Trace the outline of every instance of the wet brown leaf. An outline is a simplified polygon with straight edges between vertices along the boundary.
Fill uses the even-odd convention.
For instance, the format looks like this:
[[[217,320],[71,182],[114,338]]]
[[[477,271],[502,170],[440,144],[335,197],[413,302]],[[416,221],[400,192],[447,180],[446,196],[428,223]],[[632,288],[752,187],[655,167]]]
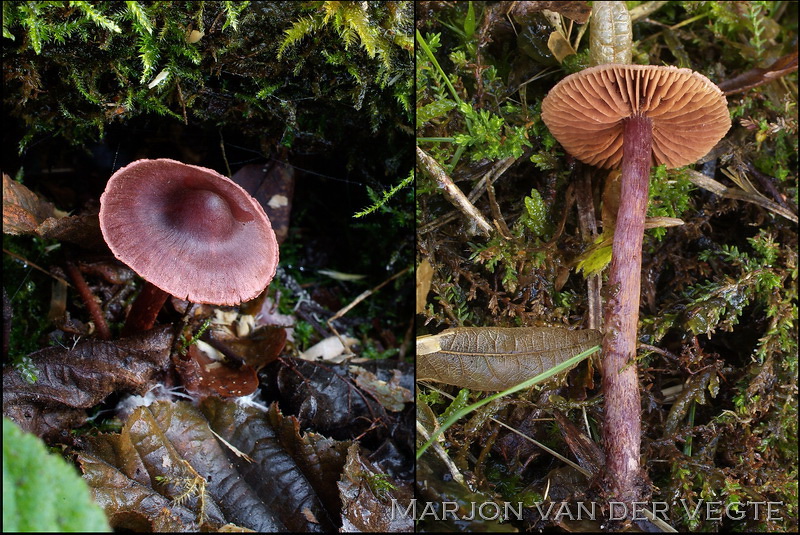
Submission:
[[[271,223],[279,245],[287,238],[294,187],[294,168],[287,164],[278,161],[274,161],[263,164],[251,164],[243,167],[233,175],[232,180],[241,186],[257,200],[263,207]]]
[[[285,327],[270,325],[265,325],[257,328],[245,337],[241,338],[228,338],[224,339],[218,336],[214,330],[209,333],[209,343],[227,355],[232,354],[257,370],[262,368],[279,357],[285,346],[287,338]]]
[[[337,483],[338,479],[331,476],[342,473],[351,441],[337,441],[313,432],[300,433],[300,421],[292,416],[284,416],[274,403],[270,408],[268,416],[282,446],[296,462],[308,479],[314,482],[314,486],[327,511],[340,511],[341,505]]]
[[[400,370],[393,370],[393,375],[391,380],[387,382],[380,379],[373,373],[363,368],[356,366],[351,366],[350,370],[356,377],[355,383],[363,390],[370,393],[388,410],[394,412],[402,411],[407,403],[413,400],[411,390],[400,386],[401,373]]]
[[[336,477],[339,471],[323,471],[321,480],[308,477],[301,466],[283,446],[267,415],[254,408],[244,408],[230,402],[209,398],[202,404],[201,409],[207,418],[212,429],[232,445],[253,459],[252,463],[237,456],[228,454],[235,468],[247,484],[252,488],[267,507],[274,511],[282,523],[291,531],[330,531],[334,525],[316,490],[322,480]],[[316,454],[312,440],[300,438],[303,448],[307,454],[301,462],[320,466],[321,460]],[[326,463],[326,469],[335,468],[335,464]],[[319,474],[320,470],[309,470],[312,475]],[[333,447],[333,441],[328,441],[327,446]],[[322,446],[323,442],[315,441],[317,446]]]
[[[348,450],[347,460],[341,480],[338,485],[341,493],[343,530],[365,532],[410,532],[414,530],[413,517],[397,512],[404,511],[409,507],[413,494],[410,483],[401,484],[383,473],[360,455],[358,445],[353,443]]]
[[[25,186],[11,179],[7,174],[3,173],[3,233],[16,235],[35,233],[38,226],[47,218],[53,216],[55,210],[53,204],[39,199],[37,195]]]
[[[726,95],[736,94],[775,80],[797,70],[798,66],[798,53],[796,50],[791,53],[781,57],[767,68],[755,68],[747,71],[734,78],[722,81],[718,86]]]
[[[258,377],[255,369],[239,361],[237,366],[212,357],[209,353],[219,354],[213,347],[199,343],[190,346],[185,357],[178,357],[174,359],[177,372],[181,377],[187,391],[202,399],[211,395],[217,395],[224,398],[247,396],[256,391],[259,385]]]
[[[40,350],[29,355],[38,377],[37,383],[30,384],[12,367],[6,367],[3,376],[3,412],[25,430],[43,437],[54,437],[69,429],[84,424],[86,417],[85,409],[95,406],[112,393],[123,392],[143,394],[157,378],[164,374],[169,365],[169,355],[173,337],[170,326],[164,326],[140,335],[115,341],[86,340],[73,348],[55,347]]]
[[[331,531],[337,528],[330,515],[339,513],[339,501],[332,511],[327,510],[315,489],[322,482],[308,472],[319,473],[329,487],[339,479],[344,461],[344,447],[322,437],[296,434],[277,412],[272,417],[280,421],[279,428],[272,425],[268,416],[255,407],[242,407],[230,401],[208,398],[199,407],[187,402],[159,402],[135,410],[120,433],[89,438],[89,447],[77,456],[98,502],[119,529],[135,529],[129,521],[132,515],[155,530],[168,528],[173,531],[215,529],[227,523],[262,532],[286,531],[305,532]],[[282,444],[285,440],[293,445],[293,452],[309,463],[302,469]]]
[[[380,423],[389,419],[386,409],[369,394],[357,387],[347,375],[347,366],[306,361],[299,359],[290,360],[291,366],[281,366],[277,371],[276,384],[288,412],[297,415],[302,427],[311,429],[341,440],[357,437],[371,427],[380,428]]]
[[[437,335],[417,339],[417,380],[426,379],[476,390],[503,390],[538,375],[601,342],[601,332],[589,329],[574,330],[557,327],[505,328],[473,328],[463,327],[443,331]]]

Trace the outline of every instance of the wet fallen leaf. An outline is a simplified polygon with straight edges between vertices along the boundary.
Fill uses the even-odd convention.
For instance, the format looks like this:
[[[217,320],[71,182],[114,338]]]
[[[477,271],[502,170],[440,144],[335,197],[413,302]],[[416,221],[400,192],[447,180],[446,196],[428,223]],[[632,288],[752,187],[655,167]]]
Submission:
[[[257,390],[259,383],[257,374],[255,369],[239,361],[237,366],[224,361],[225,357],[215,349],[204,342],[199,341],[190,347],[185,357],[175,357],[176,369],[181,377],[187,391],[201,398],[211,395],[217,395],[225,398],[246,396],[251,394]]]
[[[412,515],[399,514],[398,511],[406,511],[414,495],[410,483],[397,482],[374,466],[361,455],[357,444],[352,444],[348,450],[347,460],[342,477],[338,485],[341,492],[343,531],[374,532],[410,532],[414,530]]]
[[[244,166],[232,176],[232,180],[241,186],[257,200],[263,207],[271,223],[279,245],[287,238],[294,187],[294,168],[287,164],[276,160],[262,164],[251,164]]]
[[[16,235],[35,233],[38,226],[46,219],[54,215],[55,209],[53,204],[42,200],[24,185],[13,180],[7,174],[3,173],[3,233]]]
[[[368,394],[359,389],[349,377],[345,365],[326,364],[296,359],[290,361],[291,366],[279,366],[275,381],[286,411],[297,416],[302,426],[338,439],[347,439],[359,436],[372,426],[381,427],[378,422],[386,421],[389,417],[385,408]]]
[[[413,397],[410,389],[400,386],[400,382],[401,374],[399,370],[394,370],[392,379],[388,382],[380,379],[373,373],[359,366],[351,366],[350,370],[355,376],[357,385],[364,390],[370,393],[388,410],[394,412],[402,411],[407,403],[412,401]]]
[[[286,329],[280,326],[266,325],[255,329],[245,336],[226,338],[220,338],[214,330],[209,332],[209,343],[227,355],[233,355],[258,371],[265,366],[279,357],[285,346],[287,339]]]
[[[341,474],[346,460],[347,450],[352,442],[348,440],[340,441],[332,439],[311,431],[301,433],[299,420],[292,416],[285,416],[274,403],[270,408],[268,414],[269,420],[276,433],[281,445],[298,464],[308,479],[315,482],[315,489],[326,510],[331,512],[340,510],[341,506],[337,484],[338,479],[330,477],[334,474]]]
[[[434,336],[417,338],[417,379],[435,381],[475,390],[503,390],[538,375],[601,342],[602,335],[599,331],[587,329],[574,330],[558,327],[502,328],[479,328],[464,327],[446,330]]]
[[[174,531],[216,529],[228,523],[262,532],[286,531],[313,532],[334,530],[338,508],[328,512],[315,490],[320,472],[330,483],[338,480],[343,463],[326,463],[323,470],[310,468],[320,465],[317,447],[323,444],[300,436],[283,439],[296,447],[291,453],[282,446],[281,435],[288,435],[286,426],[273,427],[267,414],[253,407],[242,407],[230,401],[210,397],[199,406],[186,402],[159,402],[135,410],[119,434],[108,434],[90,438],[86,451],[78,452],[78,459],[92,488],[96,501],[103,507],[116,529],[134,529],[143,525],[152,530],[168,528]],[[309,466],[301,466],[291,454],[299,454]],[[342,449],[329,441],[324,445],[334,451]]]
[[[3,375],[3,412],[23,429],[43,437],[58,437],[61,433],[86,422],[86,409],[97,405],[112,393],[125,392],[143,394],[169,368],[169,354],[173,338],[170,326],[164,326],[140,335],[115,341],[85,340],[73,348],[53,347],[40,350],[29,355],[38,377],[35,383],[29,383],[11,366],[5,367]]]

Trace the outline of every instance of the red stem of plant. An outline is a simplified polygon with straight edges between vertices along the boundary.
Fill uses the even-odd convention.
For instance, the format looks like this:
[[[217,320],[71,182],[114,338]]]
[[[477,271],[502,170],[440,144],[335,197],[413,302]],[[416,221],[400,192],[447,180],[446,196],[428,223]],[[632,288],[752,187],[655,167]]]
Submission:
[[[109,340],[111,337],[110,331],[104,317],[103,312],[96,299],[76,265],[71,262],[67,262],[65,266],[65,270],[85,305],[95,325],[97,337],[103,340]]]
[[[641,406],[636,361],[636,357],[641,271],[642,245],[648,194],[651,159],[652,121],[645,117],[633,117],[624,122],[622,177],[619,208],[613,242],[613,255],[609,274],[608,289],[610,296],[607,301],[605,313],[605,334],[603,344],[603,378],[602,383],[605,401],[603,433],[606,456],[606,476],[610,487],[611,499],[629,504],[641,498],[639,485],[643,480],[640,473]]]
[[[146,281],[144,287],[132,306],[122,331],[122,336],[128,336],[148,330],[152,328],[159,312],[169,296],[168,293]]]

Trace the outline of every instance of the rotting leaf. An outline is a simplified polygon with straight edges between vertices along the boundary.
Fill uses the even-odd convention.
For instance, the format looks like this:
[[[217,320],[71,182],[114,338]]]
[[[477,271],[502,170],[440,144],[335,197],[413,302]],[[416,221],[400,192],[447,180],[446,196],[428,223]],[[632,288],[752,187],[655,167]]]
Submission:
[[[363,390],[370,393],[388,410],[394,412],[402,411],[407,403],[413,400],[412,394],[410,390],[400,385],[401,374],[400,370],[393,370],[393,375],[391,380],[387,382],[379,379],[375,374],[365,369],[358,366],[351,366],[350,370],[356,377],[355,383]]]
[[[13,180],[7,174],[3,173],[3,233],[15,235],[35,233],[38,226],[46,219],[54,215],[55,209],[52,203],[40,200],[38,196],[24,185]]]
[[[195,345],[190,345],[186,357],[174,357],[176,369],[182,379],[187,390],[201,398],[211,395],[217,395],[223,397],[238,397],[250,395],[257,390],[259,383],[256,370],[250,366],[243,364],[237,367],[225,363],[218,359],[212,358],[211,354],[218,354],[216,350],[204,342],[198,341]]]
[[[287,451],[283,449],[266,414],[256,407],[242,407],[231,401],[209,398],[198,407],[188,402],[158,402],[135,410],[120,433],[89,438],[87,451],[79,453],[78,458],[94,491],[95,498],[105,509],[109,518],[137,514],[156,527],[165,510],[174,521],[183,524],[183,530],[200,527],[212,529],[229,522],[261,532],[290,531],[331,531],[334,527],[313,486]],[[326,472],[325,476],[335,481],[340,476],[338,471]],[[245,453],[252,461],[240,456],[237,452]],[[131,527],[117,523],[118,528]]]
[[[397,510],[406,511],[410,504],[413,494],[410,483],[401,484],[379,470],[360,455],[358,443],[349,447],[345,468],[338,486],[341,494],[343,531],[374,532],[409,532],[414,530],[412,515],[397,514]]]
[[[72,349],[53,346],[28,355],[37,370],[38,381],[31,385],[12,367],[6,367],[3,374],[3,412],[24,429],[43,437],[56,437],[63,431],[83,424],[86,419],[85,409],[95,406],[112,393],[121,392],[144,393],[155,379],[165,373],[169,365],[169,355],[172,342],[172,330],[170,326],[164,326],[136,336],[115,341],[88,340],[78,344]]]
[[[272,404],[269,409],[268,417],[278,439],[285,450],[291,455],[307,478],[312,481],[319,497],[327,511],[340,511],[341,505],[337,483],[338,479],[333,479],[332,474],[342,474],[351,440],[337,441],[313,432],[306,432],[301,435],[299,420],[293,416],[284,416],[276,404]]]
[[[282,366],[277,370],[276,379],[277,387],[286,404],[287,411],[297,416],[303,426],[338,439],[349,439],[360,435],[380,420],[385,421],[390,418],[385,408],[355,385],[347,375],[347,366],[306,361],[301,359],[290,360],[291,366]]]
[[[288,232],[294,188],[294,167],[275,160],[262,164],[250,164],[242,167],[230,178],[241,186],[257,200],[263,207],[269,219],[279,245],[288,237]]]
[[[487,391],[504,390],[539,374],[600,343],[602,338],[600,331],[588,329],[574,330],[558,327],[533,327],[511,328],[489,327],[462,327],[446,330],[434,336],[418,338],[417,343],[417,379],[431,380],[474,390]]]
[[[202,413],[208,418],[209,424],[218,434],[238,449],[252,458],[253,462],[249,462],[238,456],[227,454],[240,475],[270,510],[274,511],[284,525],[292,532],[321,531],[332,531],[334,525],[315,488],[315,481],[310,480],[297,462],[283,447],[267,416],[255,408],[246,408],[210,397],[201,406]],[[338,472],[322,474],[328,478],[335,478]]]

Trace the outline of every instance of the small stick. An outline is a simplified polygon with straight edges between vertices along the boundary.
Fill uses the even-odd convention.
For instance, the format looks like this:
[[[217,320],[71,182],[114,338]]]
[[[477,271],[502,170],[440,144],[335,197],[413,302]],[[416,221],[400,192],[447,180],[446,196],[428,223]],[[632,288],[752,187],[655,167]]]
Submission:
[[[417,160],[420,167],[442,187],[452,203],[470,219],[474,221],[480,234],[490,235],[493,227],[475,207],[469,201],[463,193],[455,184],[442,167],[430,156],[417,146]]]
[[[83,301],[91,317],[94,322],[98,338],[105,340],[111,339],[111,334],[100,307],[94,295],[89,288],[85,280],[77,267],[71,262],[66,262],[65,271],[72,280],[75,288]]]
[[[343,316],[350,310],[373,293],[377,291],[390,282],[404,274],[410,270],[411,266],[408,267],[393,275],[378,285],[371,289],[364,292],[358,296],[349,304],[338,311],[330,318],[326,322],[328,326],[339,339],[346,351],[351,354],[349,349],[349,345],[345,343],[340,334],[333,325],[334,321]]]

